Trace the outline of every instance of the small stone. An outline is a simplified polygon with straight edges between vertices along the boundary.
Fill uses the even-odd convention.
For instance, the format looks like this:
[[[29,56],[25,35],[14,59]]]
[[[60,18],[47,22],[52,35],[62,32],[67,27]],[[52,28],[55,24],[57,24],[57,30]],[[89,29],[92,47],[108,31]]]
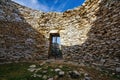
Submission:
[[[34,40],[32,38],[28,38],[25,42],[25,44],[30,44],[34,43]]]
[[[37,67],[35,66],[37,65],[31,65],[28,67],[33,68]]]
[[[51,63],[51,60],[46,60],[46,63]]]
[[[105,59],[101,59],[100,61],[103,65],[106,61]]]
[[[43,68],[38,68],[34,71],[37,72]]]
[[[33,74],[33,77],[37,77],[37,74]]]
[[[79,72],[77,71],[70,71],[69,74],[71,78],[79,78],[80,76]]]
[[[85,73],[84,76],[85,76],[85,80],[91,80],[91,78],[90,78],[88,73]]]
[[[38,77],[42,77],[42,75],[35,75]]]
[[[118,67],[117,69],[116,67],[116,72],[119,73],[120,73],[120,67]]]
[[[42,66],[47,62],[43,62],[39,65]]]
[[[58,75],[55,75],[54,78],[56,80],[58,80]]]
[[[79,65],[81,66],[85,66],[85,64],[80,62]]]
[[[60,72],[62,70],[58,68],[54,70],[56,71],[54,72]]]
[[[33,68],[29,68],[28,71],[33,72],[36,70]]]
[[[63,77],[65,73],[64,71],[60,71],[59,73],[59,77]]]
[[[55,71],[52,69],[50,69],[50,71]]]
[[[115,73],[112,73],[112,75],[115,75]]]
[[[53,78],[49,78],[48,80],[53,80]]]
[[[47,78],[46,74],[45,76],[44,74],[43,79],[45,79],[46,80]]]
[[[76,75],[80,75],[78,71],[73,71]]]
[[[85,80],[91,80],[90,77],[85,77]]]
[[[44,74],[48,72],[47,71],[43,71]]]
[[[85,73],[84,76],[87,77],[90,75],[87,73]]]
[[[61,66],[60,64],[59,68],[63,68],[62,64]]]

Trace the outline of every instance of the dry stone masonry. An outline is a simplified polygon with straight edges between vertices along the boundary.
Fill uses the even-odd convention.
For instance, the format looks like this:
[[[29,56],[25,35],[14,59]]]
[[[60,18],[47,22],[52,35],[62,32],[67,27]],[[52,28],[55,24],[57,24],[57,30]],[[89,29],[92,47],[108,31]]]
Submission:
[[[2,62],[15,61],[31,61],[47,59],[48,57],[49,48],[50,33],[59,33],[61,38],[61,48],[63,56],[63,59],[70,61],[74,61],[81,64],[82,63],[89,65],[96,66],[107,69],[117,71],[115,72],[120,72],[120,1],[118,0],[86,0],[86,1],[83,5],[72,10],[65,11],[64,13],[51,12],[47,13],[41,12],[42,11],[33,10],[24,6],[22,6],[10,0],[0,0],[0,61]]]

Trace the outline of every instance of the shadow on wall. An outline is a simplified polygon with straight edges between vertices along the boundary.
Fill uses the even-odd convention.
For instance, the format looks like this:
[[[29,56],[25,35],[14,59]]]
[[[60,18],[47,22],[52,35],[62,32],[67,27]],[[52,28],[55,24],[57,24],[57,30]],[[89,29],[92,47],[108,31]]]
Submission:
[[[23,13],[22,14],[16,6],[18,6],[18,4],[15,5],[4,2],[1,2],[0,7],[1,7],[1,11],[2,11],[3,11],[3,15],[0,11],[0,17],[1,15],[4,19],[5,16],[6,20],[0,20],[0,62],[11,61],[30,61],[41,58],[44,58],[44,55],[40,56],[39,55],[43,53],[45,53],[45,51],[46,51],[44,47],[46,47],[41,45],[45,45],[45,39],[44,35],[43,35],[39,32],[34,29],[33,26],[26,22],[26,20],[24,18]],[[28,16],[29,14],[33,12],[30,12],[28,11]],[[18,20],[23,19],[20,21],[15,21]],[[26,11],[26,13],[24,13],[25,15],[27,13]],[[23,8],[22,6],[21,9]],[[17,17],[15,16],[18,15]]]
[[[62,52],[66,60],[69,60],[81,63],[88,64],[101,67],[102,69],[102,67],[106,69],[106,68],[111,70],[115,70],[116,67],[120,67],[120,35],[120,13],[119,15],[120,9],[120,1],[104,0],[99,4],[99,9],[96,13],[95,11],[95,16],[98,18],[93,22],[92,22],[91,26],[92,26],[88,33],[87,34],[88,37],[86,41],[81,45],[80,46],[78,42],[78,45],[70,46],[62,46]],[[88,14],[92,13],[94,11],[91,11],[83,15],[86,16]],[[89,20],[90,19],[87,17],[85,17],[89,19],[86,20]],[[90,9],[92,10],[92,8]]]

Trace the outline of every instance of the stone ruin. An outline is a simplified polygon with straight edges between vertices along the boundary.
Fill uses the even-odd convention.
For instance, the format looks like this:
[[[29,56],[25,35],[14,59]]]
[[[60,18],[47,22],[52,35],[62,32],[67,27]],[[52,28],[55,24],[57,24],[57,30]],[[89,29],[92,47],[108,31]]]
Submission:
[[[19,61],[36,61],[49,59],[48,58],[50,50],[50,34],[59,34],[61,39],[61,47],[62,55],[64,60],[76,62],[80,64],[83,63],[87,65],[96,66],[107,69],[120,71],[120,1],[118,0],[86,0],[86,1],[83,5],[76,8],[75,9],[66,11],[62,13],[54,12],[50,12],[46,13],[41,11],[33,10],[24,6],[22,6],[10,0],[0,0],[0,62],[2,63],[12,61],[10,62]]]

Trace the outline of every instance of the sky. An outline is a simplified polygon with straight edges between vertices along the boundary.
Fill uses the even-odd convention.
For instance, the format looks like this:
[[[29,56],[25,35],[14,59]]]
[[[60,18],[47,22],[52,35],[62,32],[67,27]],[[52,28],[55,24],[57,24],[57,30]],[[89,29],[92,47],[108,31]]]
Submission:
[[[52,43],[56,43],[56,37],[53,37]],[[57,43],[60,44],[61,40],[60,42],[60,37],[57,37]]]
[[[63,12],[69,9],[72,9],[79,6],[83,4],[85,0],[11,0],[13,1],[25,6],[26,6],[33,9],[39,10],[45,12]]]

